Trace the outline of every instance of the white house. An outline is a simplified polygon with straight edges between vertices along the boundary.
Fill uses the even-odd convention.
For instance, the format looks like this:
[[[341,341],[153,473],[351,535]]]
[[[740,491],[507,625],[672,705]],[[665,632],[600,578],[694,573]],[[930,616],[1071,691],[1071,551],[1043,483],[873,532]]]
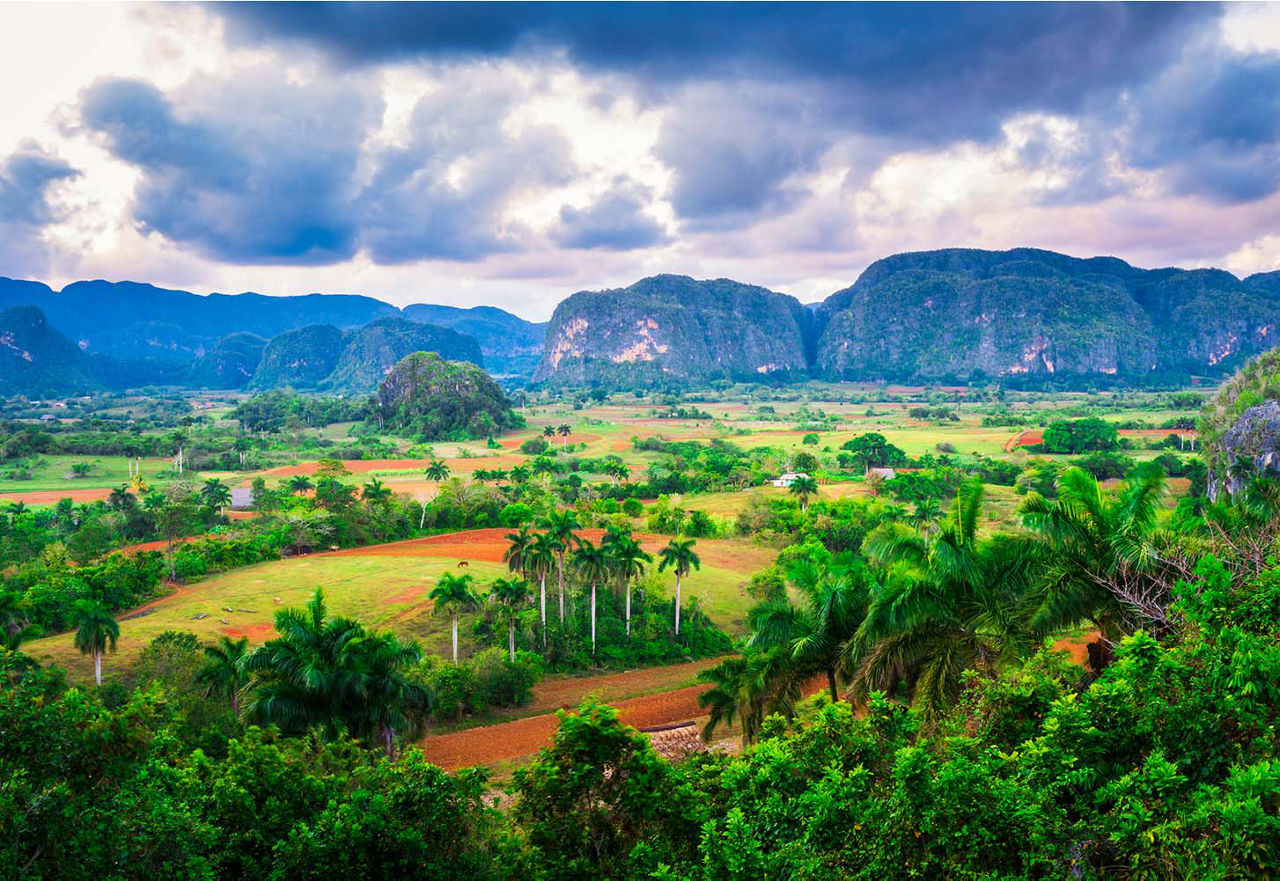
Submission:
[[[237,510],[244,510],[253,508],[254,502],[252,489],[247,487],[235,487],[231,489],[231,508]]]
[[[806,473],[800,472],[787,472],[770,481],[771,486],[786,488],[790,488],[797,479],[810,477]]]

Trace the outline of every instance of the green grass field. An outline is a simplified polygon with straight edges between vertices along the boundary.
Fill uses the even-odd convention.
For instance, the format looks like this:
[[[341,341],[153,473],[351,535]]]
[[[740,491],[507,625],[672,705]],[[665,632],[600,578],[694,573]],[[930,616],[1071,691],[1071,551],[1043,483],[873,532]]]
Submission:
[[[37,467],[31,468],[31,480],[14,480],[2,476],[9,468],[0,468],[0,492],[75,490],[116,487],[129,481],[127,458],[118,456],[39,456]],[[160,472],[172,471],[172,460],[160,458],[143,458],[142,463],[143,476],[147,478]],[[74,464],[87,464],[91,466],[90,474],[82,478],[72,478],[71,469]]]
[[[323,554],[259,564],[195,582],[141,610],[121,615],[121,634],[116,653],[103,662],[107,672],[129,668],[149,641],[167,630],[188,630],[209,644],[222,635],[248,636],[253,644],[273,637],[273,617],[280,608],[304,606],[317,587],[323,588],[331,613],[352,617],[375,629],[387,629],[419,640],[426,652],[446,656],[451,652],[450,620],[436,615],[427,595],[443,571],[458,571],[459,560],[468,559],[467,571],[477,578],[482,595],[493,578],[506,574],[505,566],[469,557],[383,556],[372,554]],[[745,629],[744,617],[751,600],[742,589],[751,574],[773,561],[777,551],[745,540],[703,540],[698,545],[703,567],[689,576],[683,584],[686,600],[697,597],[707,615],[733,635],[740,635]],[[90,660],[74,650],[72,633],[35,640],[25,649],[34,656],[66,668],[73,679],[84,680],[92,675]],[[460,629],[460,653],[471,654],[477,647],[470,638],[466,615]],[[668,593],[674,592],[674,577],[668,572],[661,577]],[[650,542],[645,545],[652,553],[659,544]]]

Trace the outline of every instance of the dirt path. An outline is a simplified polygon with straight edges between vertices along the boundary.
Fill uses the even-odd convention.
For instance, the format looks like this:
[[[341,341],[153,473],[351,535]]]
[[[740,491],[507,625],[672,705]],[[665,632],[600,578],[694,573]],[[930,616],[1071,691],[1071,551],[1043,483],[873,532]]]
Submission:
[[[632,697],[624,697],[665,682],[686,681],[701,670],[714,666],[720,659],[705,659],[690,663],[594,677],[560,678],[546,681],[537,685],[531,708],[544,712],[508,722],[424,738],[420,746],[428,760],[450,770],[468,766],[493,764],[532,756],[551,741],[560,723],[554,710],[575,707],[587,696],[595,696],[618,708],[624,723],[638,727],[648,727],[692,720],[704,714],[696,699],[710,686],[701,684]]]

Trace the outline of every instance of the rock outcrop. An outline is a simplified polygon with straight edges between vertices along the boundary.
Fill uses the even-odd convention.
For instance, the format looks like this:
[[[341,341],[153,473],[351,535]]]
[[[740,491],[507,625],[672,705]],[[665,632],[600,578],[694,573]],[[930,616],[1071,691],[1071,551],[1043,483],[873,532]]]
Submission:
[[[477,438],[487,437],[514,426],[515,421],[510,402],[492,378],[480,367],[470,362],[445,360],[435,353],[419,352],[407,356],[394,366],[378,387],[376,403],[385,425],[403,433],[426,440]]]
[[[796,299],[759,287],[722,279],[702,281],[683,276],[661,275],[641,280],[628,288],[576,293],[558,305],[548,327],[545,353],[534,375],[534,381],[611,386],[634,386],[720,379],[760,380],[802,378],[808,375],[811,315]]]

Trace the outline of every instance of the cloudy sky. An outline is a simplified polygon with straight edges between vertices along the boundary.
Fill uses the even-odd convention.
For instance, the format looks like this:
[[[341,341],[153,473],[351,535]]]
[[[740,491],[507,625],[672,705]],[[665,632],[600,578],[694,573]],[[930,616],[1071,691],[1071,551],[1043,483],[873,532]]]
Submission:
[[[869,262],[895,251],[953,246],[1041,246],[1080,255],[1113,254],[1140,265],[1222,266],[1240,274],[1280,267],[1280,8],[1249,5],[680,5],[648,4],[221,5],[0,5],[0,274],[62,284],[78,278],[133,279],[203,292],[357,292],[396,302],[490,303],[538,320],[574,290],[622,285],[658,271],[737,278],[815,301],[850,283]]]

